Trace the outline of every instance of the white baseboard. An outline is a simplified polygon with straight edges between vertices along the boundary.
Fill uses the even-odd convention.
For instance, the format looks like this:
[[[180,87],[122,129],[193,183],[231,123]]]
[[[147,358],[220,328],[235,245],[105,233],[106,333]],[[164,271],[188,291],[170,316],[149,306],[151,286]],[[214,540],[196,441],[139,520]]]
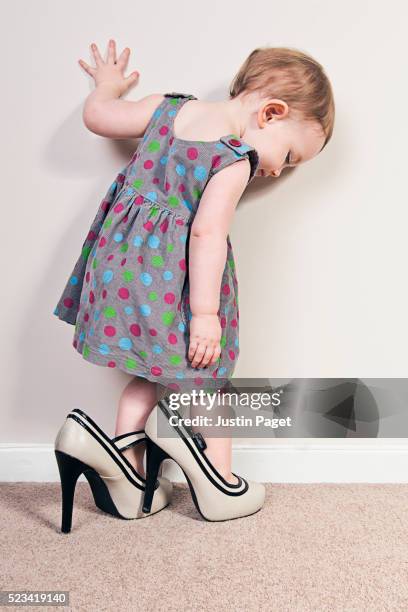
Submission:
[[[333,439],[333,444],[314,442],[299,443],[292,439],[287,443],[260,445],[239,444],[233,447],[233,471],[247,478],[266,483],[322,483],[327,482],[338,483],[342,482],[353,483],[408,483],[408,443],[397,444],[391,440],[373,440],[369,446],[366,439],[359,446],[357,440],[341,442]],[[0,482],[52,482],[59,481],[59,476],[53,446],[49,444],[12,444],[2,443],[0,447]],[[175,482],[186,482],[183,473],[174,461],[166,460],[163,467],[163,474]],[[82,474],[79,480],[86,480]]]

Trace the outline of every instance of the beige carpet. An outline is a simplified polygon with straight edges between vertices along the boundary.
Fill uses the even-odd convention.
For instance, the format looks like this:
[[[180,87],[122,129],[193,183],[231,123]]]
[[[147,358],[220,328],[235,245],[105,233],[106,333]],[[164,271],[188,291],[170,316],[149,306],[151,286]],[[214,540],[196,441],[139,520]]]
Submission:
[[[154,516],[128,522],[105,514],[94,506],[89,484],[81,482],[77,484],[72,533],[60,534],[60,485],[56,483],[3,483],[0,488],[1,544],[1,589],[70,590],[70,609],[87,611],[230,611],[234,612],[255,611],[357,611],[408,610],[408,484],[322,484],[318,485],[268,484],[265,507],[253,516],[220,523],[210,523],[201,519],[192,502],[187,485],[176,483],[172,505]]]

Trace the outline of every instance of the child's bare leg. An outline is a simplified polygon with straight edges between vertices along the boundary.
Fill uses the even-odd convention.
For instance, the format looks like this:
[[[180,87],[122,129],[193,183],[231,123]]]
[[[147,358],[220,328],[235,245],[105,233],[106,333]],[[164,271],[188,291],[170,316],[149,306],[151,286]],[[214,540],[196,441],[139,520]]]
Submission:
[[[232,484],[237,484],[238,478],[231,473],[232,463],[232,437],[216,437],[214,435],[221,436],[222,432],[228,433],[228,428],[211,426],[205,427],[198,427],[192,426],[193,431],[199,431],[204,437],[207,447],[204,451],[205,454],[224,479]],[[231,408],[226,401],[225,406],[216,404],[216,409],[212,410],[207,410],[204,404],[196,406],[191,403],[190,414],[191,418],[198,415],[208,416],[212,417],[214,421],[220,416],[226,418],[231,417]]]
[[[116,422],[115,436],[125,433],[139,430],[143,430],[147,419],[152,410],[162,396],[166,388],[159,384],[148,380],[144,378],[135,376],[127,385],[120,396]],[[123,453],[139,474],[145,478],[145,471],[143,463],[145,451],[145,443],[143,442],[131,448],[125,450]]]

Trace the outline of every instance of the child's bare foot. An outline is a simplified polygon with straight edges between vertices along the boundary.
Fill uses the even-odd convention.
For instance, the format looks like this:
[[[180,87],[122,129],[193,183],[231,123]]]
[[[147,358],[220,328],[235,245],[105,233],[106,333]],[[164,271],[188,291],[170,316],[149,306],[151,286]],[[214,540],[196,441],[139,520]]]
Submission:
[[[135,469],[139,475],[145,478],[145,470],[143,462],[144,457],[145,453],[145,442],[143,441],[130,448],[123,450],[123,454]]]

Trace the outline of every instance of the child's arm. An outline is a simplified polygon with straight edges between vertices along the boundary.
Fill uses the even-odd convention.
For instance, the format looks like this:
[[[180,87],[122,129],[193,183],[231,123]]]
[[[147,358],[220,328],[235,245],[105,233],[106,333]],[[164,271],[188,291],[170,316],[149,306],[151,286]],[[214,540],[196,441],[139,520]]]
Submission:
[[[190,308],[193,315],[190,326],[190,341],[189,354],[193,367],[200,363],[203,352],[199,347],[209,347],[217,345],[214,355],[208,365],[215,363],[221,351],[219,342],[221,337],[220,323],[216,315],[219,309],[221,284],[227,256],[227,237],[236,206],[248,182],[251,167],[248,158],[243,158],[225,168],[212,177],[208,183],[201,198],[191,229],[189,243],[189,278],[190,290],[189,294]]]
[[[118,99],[115,88],[109,82],[99,84],[86,100],[83,111],[83,117],[84,123],[89,130],[98,135],[115,139],[138,138],[142,137],[149,122],[155,110],[165,97],[161,94],[151,94],[137,101],[130,101]]]
[[[92,43],[91,47],[96,66],[92,67],[82,60],[78,60],[83,69],[94,78],[96,86],[86,100],[83,111],[83,119],[87,128],[98,135],[119,139],[124,138],[137,138],[142,137],[154,111],[164,98],[163,94],[151,94],[136,102],[118,99],[135,83],[139,76],[139,72],[135,71],[125,78],[124,73],[129,58],[130,48],[125,48],[117,60],[115,41],[110,39],[106,63],[102,58],[96,45]]]

